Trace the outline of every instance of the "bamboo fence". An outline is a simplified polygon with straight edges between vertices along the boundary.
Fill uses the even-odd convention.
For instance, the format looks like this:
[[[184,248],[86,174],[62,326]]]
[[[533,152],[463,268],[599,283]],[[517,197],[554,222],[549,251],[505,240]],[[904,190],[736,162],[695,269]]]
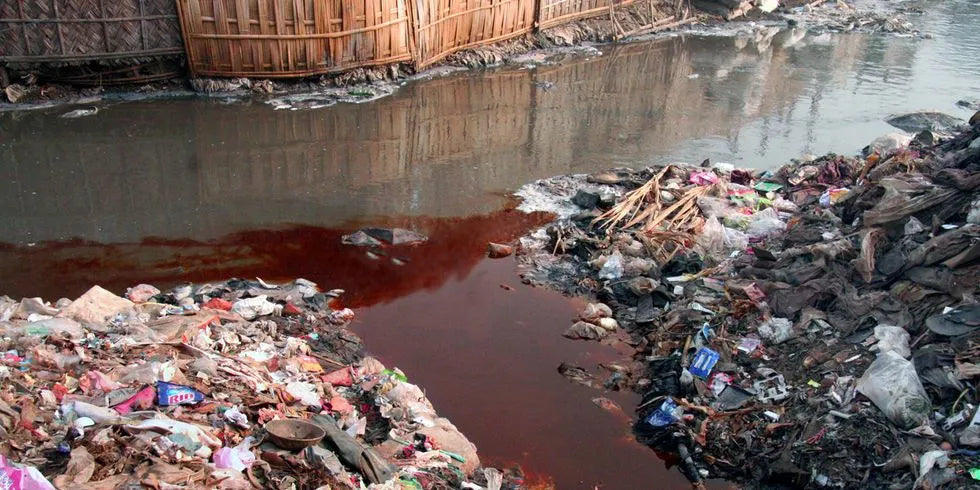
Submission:
[[[632,4],[636,0],[538,0],[537,24],[539,29],[544,29],[575,20],[602,15],[609,15],[611,8],[620,7]]]
[[[292,77],[342,71],[365,65],[379,65],[411,59],[409,21],[405,0],[226,0],[177,0],[190,68],[198,75],[268,77]]]
[[[142,61],[152,57],[180,55],[183,51],[177,12],[173,0],[0,0],[0,61],[11,63],[74,63],[98,60],[112,60],[123,62],[134,60]]]
[[[536,0],[412,0],[416,54],[415,61],[417,68],[423,68],[434,63],[459,50],[506,40],[528,32],[533,28],[535,17],[535,8]]]
[[[636,0],[177,0],[190,68],[196,75],[268,77],[292,77],[342,71],[361,66],[381,65],[403,61],[413,61],[416,69],[422,69],[460,50],[494,43],[525,34],[536,27],[545,28],[582,18],[612,13],[614,8],[632,4]]]

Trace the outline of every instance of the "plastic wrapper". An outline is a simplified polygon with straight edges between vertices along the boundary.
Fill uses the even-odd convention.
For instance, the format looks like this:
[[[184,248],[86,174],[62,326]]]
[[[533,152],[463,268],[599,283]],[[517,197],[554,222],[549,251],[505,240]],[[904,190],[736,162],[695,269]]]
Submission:
[[[772,318],[758,327],[758,334],[763,338],[773,344],[779,344],[793,337],[794,334],[792,322],[784,318]]]
[[[0,489],[7,490],[55,490],[55,487],[35,468],[30,466],[16,465],[7,460],[3,455],[0,455]]]
[[[118,413],[125,415],[135,410],[144,410],[152,408],[154,400],[156,399],[156,391],[154,387],[145,387],[122,403],[113,407]]]
[[[927,420],[931,407],[929,398],[919,379],[913,363],[905,359],[899,354],[893,351],[888,351],[880,354],[864,373],[857,385],[857,390],[866,396],[895,424],[906,429],[915,427]]]
[[[707,219],[701,234],[697,237],[697,243],[703,254],[717,258],[721,258],[728,255],[731,250],[740,250],[745,249],[748,245],[748,238],[746,234],[734,229],[723,226],[715,216]]]
[[[205,396],[201,393],[191,387],[160,381],[156,384],[157,392],[157,403],[162,406],[190,404],[195,404],[204,400]]]
[[[250,448],[254,438],[250,436],[245,438],[241,443],[233,447],[223,447],[214,453],[214,462],[216,467],[220,469],[232,469],[236,471],[243,471],[251,466],[255,463],[256,459]]]
[[[909,344],[910,337],[907,331],[900,327],[895,326],[879,325],[874,328],[874,336],[879,340],[873,348],[880,353],[892,351],[907,359],[911,356],[911,352]]]
[[[264,316],[272,314],[282,310],[282,306],[268,301],[267,295],[262,295],[251,298],[243,299],[233,304],[231,311],[237,313],[247,320],[252,320],[259,316]]]
[[[615,280],[621,278],[624,272],[623,261],[622,255],[617,251],[610,255],[603,264],[599,271],[598,276],[600,279],[607,280]]]
[[[661,405],[648,416],[647,423],[655,427],[665,427],[674,423],[679,418],[682,413],[682,409],[680,409],[673,399],[668,397]]]
[[[786,229],[786,224],[780,219],[776,210],[772,208],[768,208],[754,215],[750,221],[746,230],[746,234],[754,238],[760,238],[769,236],[782,231]]]

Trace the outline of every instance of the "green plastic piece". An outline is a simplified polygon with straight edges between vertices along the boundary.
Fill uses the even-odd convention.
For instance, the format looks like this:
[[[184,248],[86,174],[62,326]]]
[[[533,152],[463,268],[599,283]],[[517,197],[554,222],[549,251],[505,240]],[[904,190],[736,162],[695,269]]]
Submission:
[[[448,451],[439,449],[441,450],[438,451],[449,456],[453,459],[460,462],[465,463],[466,459],[462,456],[458,454]]]
[[[766,192],[774,192],[780,190],[783,186],[779,184],[770,182],[758,182],[754,187],[757,191]]]
[[[383,376],[384,375],[390,375],[402,382],[407,382],[408,380],[406,376],[389,369],[387,369],[382,371]]]
[[[970,468],[969,472],[973,479],[976,480],[980,480],[980,468]]]

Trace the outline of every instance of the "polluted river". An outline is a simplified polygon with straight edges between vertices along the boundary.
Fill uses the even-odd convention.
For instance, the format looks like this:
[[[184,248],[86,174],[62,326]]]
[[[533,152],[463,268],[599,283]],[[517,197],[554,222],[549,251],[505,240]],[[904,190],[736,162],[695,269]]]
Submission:
[[[356,312],[353,330],[363,338],[368,351],[389,366],[398,366],[478,448],[484,465],[521,465],[531,483],[552,483],[558,488],[680,488],[689,485],[668,456],[665,460],[632,438],[631,426],[639,396],[622,392],[602,392],[571,383],[556,371],[560,363],[593,366],[629,355],[629,348],[568,340],[561,336],[585,301],[521,283],[513,258],[487,259],[487,242],[510,242],[552,219],[547,213],[522,213],[512,193],[528,182],[561,174],[594,172],[614,167],[639,168],[666,161],[724,161],[741,167],[772,168],[809,153],[855,154],[876,137],[896,130],[882,120],[892,114],[932,108],[967,120],[973,112],[954,103],[980,95],[980,39],[975,35],[980,9],[974,0],[929,3],[924,14],[910,17],[923,36],[827,32],[746,26],[551,54],[545,63],[518,63],[406,82],[389,96],[367,102],[281,111],[259,99],[193,96],[99,102],[97,115],[75,119],[58,118],[67,108],[0,112],[0,291],[13,297],[74,298],[96,283],[118,294],[143,281],[163,288],[182,283],[258,277],[268,281],[305,277],[326,288],[344,288],[343,304]],[[341,243],[342,236],[364,226],[409,228],[429,237],[424,243],[378,255]],[[601,395],[618,403],[623,412],[602,410],[592,400]],[[727,482],[710,481],[709,486],[726,489]]]

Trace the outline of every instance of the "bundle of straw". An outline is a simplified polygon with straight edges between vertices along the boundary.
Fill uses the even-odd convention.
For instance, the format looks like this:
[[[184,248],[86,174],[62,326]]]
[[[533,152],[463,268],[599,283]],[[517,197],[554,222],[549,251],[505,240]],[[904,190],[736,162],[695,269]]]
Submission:
[[[708,186],[693,186],[683,191],[676,201],[668,205],[661,200],[661,181],[675,167],[669,164],[640,187],[626,194],[619,203],[593,220],[593,225],[601,222],[600,228],[608,230],[615,229],[626,230],[639,226],[637,236],[658,261],[662,263],[670,259],[680,248],[693,242],[695,235],[699,233],[704,223],[697,201],[699,197],[712,193],[717,184]]]

